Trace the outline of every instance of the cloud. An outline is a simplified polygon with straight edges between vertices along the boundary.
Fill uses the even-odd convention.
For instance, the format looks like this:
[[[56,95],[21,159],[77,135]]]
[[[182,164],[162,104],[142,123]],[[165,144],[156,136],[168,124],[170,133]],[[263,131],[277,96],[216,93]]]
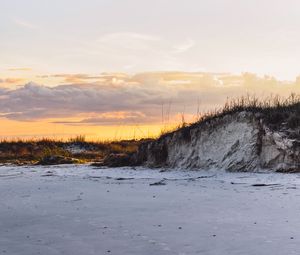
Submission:
[[[241,75],[204,73],[166,72],[155,72],[151,73],[140,73],[132,75],[124,74],[100,74],[96,76],[90,76],[83,74],[76,74],[75,78],[83,80],[83,83],[73,83],[51,87],[30,83],[14,89],[0,89],[0,115],[8,119],[23,121],[33,121],[43,119],[55,119],[55,123],[62,123],[72,125],[100,125],[129,124],[160,123],[176,119],[182,112],[188,116],[195,116],[199,103],[200,111],[211,110],[223,104],[228,97],[232,98],[249,93],[259,96],[266,96],[271,94],[288,95],[292,92],[300,93],[300,79],[290,83],[282,82],[268,76],[262,77],[247,73]],[[54,76],[58,76],[64,79],[70,77],[70,81],[74,81],[74,74],[59,74]],[[70,121],[70,118],[76,119]]]
[[[140,50],[147,50],[151,44],[156,43],[162,41],[159,37],[151,35],[135,33],[124,32],[122,33],[117,33],[107,34],[98,39],[97,42],[104,45],[109,45],[109,46],[139,51]]]
[[[0,77],[0,85],[8,85],[20,83],[24,81],[24,79],[20,78],[9,78],[1,79]]]
[[[154,122],[152,121],[157,121],[157,118],[154,118],[150,116],[146,116],[144,113],[136,111],[121,111],[117,112],[108,112],[101,114],[95,114],[93,117],[85,118],[79,121],[56,121],[52,123],[56,123],[59,124],[80,125],[84,124],[91,125],[117,125],[121,124],[132,125],[136,125],[140,123],[146,123],[150,124]]]
[[[81,84],[63,85],[52,88],[32,83],[28,83],[24,87],[6,92],[7,99],[0,102],[1,111],[6,114],[6,118],[21,120],[30,120],[46,118],[63,118],[85,113],[96,113],[101,114],[113,111],[136,111],[135,107],[138,106],[142,107],[142,102],[150,97],[154,97],[146,90],[124,87],[114,87],[101,84]],[[145,108],[146,104],[143,107]]]
[[[88,82],[101,82],[107,84],[114,85],[118,85],[116,84],[121,83],[128,79],[129,77],[127,74],[123,73],[103,73],[98,75],[82,74],[62,74],[42,75],[38,75],[37,78],[48,79],[54,78],[58,79],[62,83],[74,83],[78,84]]]
[[[56,74],[52,75],[42,75],[37,77],[42,78],[59,78],[63,79],[63,82],[72,83],[81,83],[85,81],[92,80],[97,80],[101,79],[101,76],[93,76],[86,74]]]
[[[174,47],[176,53],[182,53],[187,51],[193,47],[194,47],[196,43],[195,42],[195,41],[191,39],[187,39],[186,41],[182,43],[175,46]]]
[[[6,70],[10,71],[32,71],[32,69],[30,68],[10,68]]]
[[[125,71],[134,70],[132,71],[144,70],[148,71],[153,70],[179,70],[187,67],[190,70],[194,70],[195,66],[191,62],[187,52],[196,44],[194,40],[190,38],[183,40],[175,40],[172,38],[167,38],[151,34],[136,33],[130,32],[118,32],[105,34],[93,40],[86,41],[82,38],[82,42],[75,47],[72,47],[64,53],[69,59],[80,61],[84,59],[86,63],[91,63],[107,70],[114,70],[116,69]]]
[[[36,25],[28,21],[18,18],[14,18],[13,21],[15,24],[21,27],[28,29],[36,29],[37,27]]]

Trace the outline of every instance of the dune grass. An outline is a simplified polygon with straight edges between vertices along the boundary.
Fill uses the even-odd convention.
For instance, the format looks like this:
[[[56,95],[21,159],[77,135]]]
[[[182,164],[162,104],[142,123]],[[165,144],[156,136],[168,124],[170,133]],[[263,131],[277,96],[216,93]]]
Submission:
[[[300,139],[300,130],[298,130],[300,127],[300,95],[292,94],[288,97],[272,96],[267,97],[263,99],[259,99],[258,97],[249,95],[240,97],[236,99],[228,99],[224,106],[220,108],[200,114],[196,122],[192,123],[182,123],[172,130],[162,133],[159,139],[169,135],[176,131],[181,130],[187,131],[192,128],[196,126],[201,125],[222,117],[226,115],[230,115],[241,112],[250,112],[256,114],[260,114],[266,124],[270,127],[275,130],[288,129],[293,129],[293,135]]]

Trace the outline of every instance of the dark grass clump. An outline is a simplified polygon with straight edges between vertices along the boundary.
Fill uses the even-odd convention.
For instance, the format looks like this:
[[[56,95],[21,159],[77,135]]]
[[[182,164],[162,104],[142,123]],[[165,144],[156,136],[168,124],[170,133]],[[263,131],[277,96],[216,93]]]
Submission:
[[[174,131],[162,135],[159,139],[172,134],[176,131],[180,130],[187,134],[191,129],[200,125],[206,124],[218,118],[221,118],[227,115],[232,115],[241,112],[248,112],[260,115],[266,125],[267,125],[272,129],[278,131],[287,131],[290,137],[296,138],[300,138],[300,95],[292,94],[289,97],[285,98],[278,96],[273,96],[263,99],[259,99],[255,96],[251,96],[249,95],[241,97],[237,99],[228,100],[222,108],[213,110],[202,115],[200,117],[195,123],[189,124],[184,123]]]

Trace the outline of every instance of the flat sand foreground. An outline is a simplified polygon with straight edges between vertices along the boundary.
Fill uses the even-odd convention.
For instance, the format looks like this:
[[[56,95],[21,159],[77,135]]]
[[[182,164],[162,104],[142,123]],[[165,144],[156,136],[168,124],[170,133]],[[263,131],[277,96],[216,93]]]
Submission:
[[[19,255],[48,255],[65,254],[69,255],[110,254],[122,255],[205,254],[255,255],[260,254],[300,254],[300,174],[258,173],[227,173],[223,171],[182,171],[176,170],[164,172],[143,168],[128,168],[98,169],[85,165],[79,166],[67,166],[37,167],[22,167],[0,166],[0,254]]]

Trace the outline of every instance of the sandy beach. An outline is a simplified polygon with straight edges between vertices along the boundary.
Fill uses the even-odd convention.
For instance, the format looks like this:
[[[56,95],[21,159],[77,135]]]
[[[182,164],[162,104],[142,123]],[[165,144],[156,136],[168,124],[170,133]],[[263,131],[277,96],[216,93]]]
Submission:
[[[183,171],[175,170],[162,172],[158,169],[132,168],[98,169],[84,165],[80,166],[25,167],[0,166],[0,253],[13,255],[18,254],[26,255],[83,254],[176,254],[180,255],[189,254],[300,254],[299,237],[300,220],[298,216],[300,211],[300,174],[250,173],[228,173],[221,171]]]

